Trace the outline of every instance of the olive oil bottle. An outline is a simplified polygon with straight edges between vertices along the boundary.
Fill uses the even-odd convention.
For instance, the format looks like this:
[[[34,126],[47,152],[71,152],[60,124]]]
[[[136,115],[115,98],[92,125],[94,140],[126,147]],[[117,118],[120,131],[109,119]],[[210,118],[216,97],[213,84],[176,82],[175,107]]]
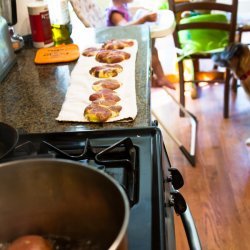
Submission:
[[[47,1],[49,8],[50,18],[51,22],[52,36],[54,43],[55,46],[62,44],[67,44],[72,43],[72,41],[70,37],[72,31],[72,27],[70,19],[69,11],[68,6],[68,0],[49,0]]]

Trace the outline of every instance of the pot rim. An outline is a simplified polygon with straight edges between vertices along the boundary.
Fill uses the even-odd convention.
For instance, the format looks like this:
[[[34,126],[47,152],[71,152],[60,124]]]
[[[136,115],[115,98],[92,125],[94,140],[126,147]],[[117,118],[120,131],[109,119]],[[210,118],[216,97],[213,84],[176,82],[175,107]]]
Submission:
[[[116,250],[119,246],[126,235],[129,221],[129,218],[130,210],[128,198],[125,192],[121,186],[117,183],[117,181],[106,173],[94,168],[89,165],[82,163],[76,162],[72,160],[62,159],[52,159],[40,158],[36,158],[34,159],[26,159],[10,161],[11,162],[0,163],[0,169],[21,163],[28,162],[50,162],[65,163],[86,168],[90,171],[92,171],[104,177],[112,183],[117,189],[121,195],[124,202],[124,217],[122,225],[120,228],[120,230],[112,244],[109,248],[109,250]]]

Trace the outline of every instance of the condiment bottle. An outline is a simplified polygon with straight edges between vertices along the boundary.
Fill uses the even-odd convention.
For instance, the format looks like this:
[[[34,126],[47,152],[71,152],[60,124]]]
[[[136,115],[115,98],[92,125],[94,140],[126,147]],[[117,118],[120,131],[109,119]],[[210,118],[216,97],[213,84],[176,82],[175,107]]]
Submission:
[[[52,35],[53,39],[55,45],[66,44],[68,44],[72,42],[71,38],[70,37],[72,29],[72,25],[71,25],[69,12],[68,5],[68,0],[48,0],[49,11],[50,15],[52,31]]]
[[[37,0],[37,1],[30,2],[27,7],[28,7],[29,18],[30,22],[32,36],[33,44],[34,48],[50,47],[54,45],[52,38],[51,26],[49,14],[48,6],[45,2]]]

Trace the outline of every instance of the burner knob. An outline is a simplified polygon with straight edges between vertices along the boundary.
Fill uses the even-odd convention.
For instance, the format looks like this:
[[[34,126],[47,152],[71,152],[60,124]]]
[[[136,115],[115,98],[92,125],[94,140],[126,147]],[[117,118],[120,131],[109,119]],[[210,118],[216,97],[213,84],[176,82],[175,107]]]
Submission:
[[[170,191],[171,197],[169,201],[169,205],[172,206],[174,206],[175,212],[179,215],[185,212],[187,208],[187,205],[185,200],[181,193],[178,191],[172,191],[171,193]]]
[[[166,181],[168,182],[172,182],[173,187],[177,190],[181,188],[182,186],[183,188],[184,182],[183,178],[182,176],[178,169],[174,168],[169,168],[168,171],[170,172],[170,176],[168,177],[167,177]]]

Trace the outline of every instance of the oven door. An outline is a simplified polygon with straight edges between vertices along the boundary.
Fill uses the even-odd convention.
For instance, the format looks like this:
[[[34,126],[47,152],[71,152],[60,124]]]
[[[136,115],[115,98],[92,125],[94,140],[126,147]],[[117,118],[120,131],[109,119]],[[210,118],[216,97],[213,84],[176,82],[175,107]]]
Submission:
[[[174,227],[174,219],[173,210],[181,217],[187,238],[189,246],[191,250],[198,250],[202,249],[201,244],[197,230],[191,213],[189,209],[188,205],[178,189],[182,187],[184,183],[180,172],[176,169],[170,167],[170,163],[165,146],[162,142],[162,159],[163,173],[164,177],[163,178],[165,194],[164,193],[165,203],[165,212],[166,210],[165,217],[166,231],[167,245],[167,249],[176,249],[175,240],[175,234],[173,229]]]

